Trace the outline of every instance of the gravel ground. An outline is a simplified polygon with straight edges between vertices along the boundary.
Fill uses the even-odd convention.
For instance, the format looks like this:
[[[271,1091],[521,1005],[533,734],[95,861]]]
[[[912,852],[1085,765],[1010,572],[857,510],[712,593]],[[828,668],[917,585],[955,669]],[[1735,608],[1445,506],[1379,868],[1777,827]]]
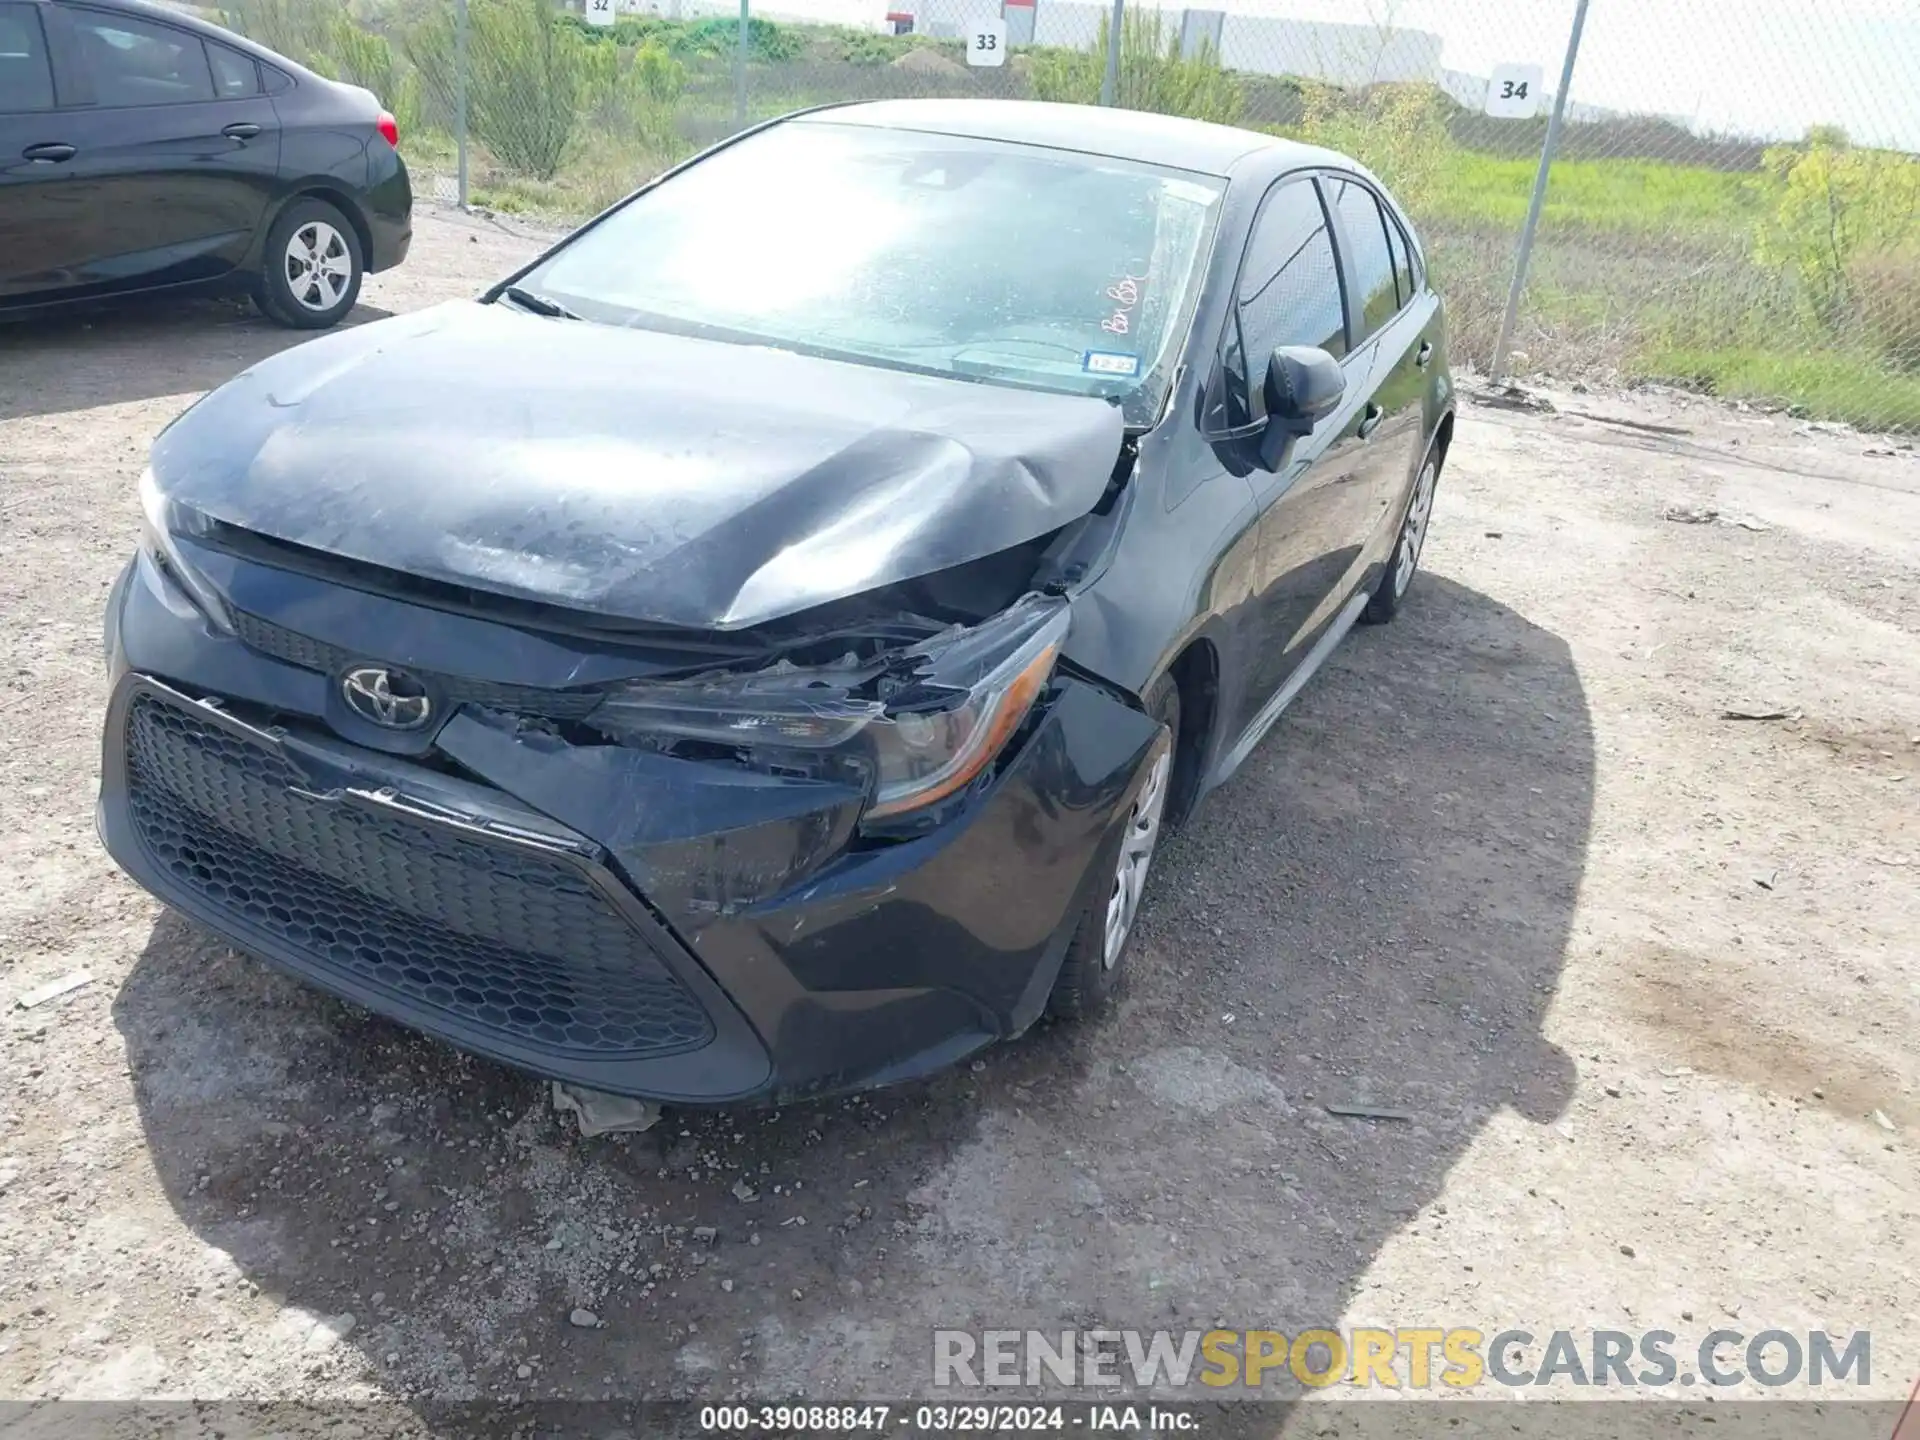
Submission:
[[[1357,632],[1230,785],[1162,852],[1124,1004],[1095,1026],[1045,1029],[935,1081],[833,1104],[771,1112],[674,1113],[647,1135],[581,1141],[534,1080],[466,1058],[286,981],[166,912],[117,874],[94,839],[101,601],[136,532],[135,481],[153,433],[201,392],[290,340],[237,307],[196,302],[0,330],[0,1000],[0,1397],[396,1398],[925,1394],[935,1325],[1422,1325],[1873,1331],[1873,1395],[1901,1397],[1920,1367],[1916,935],[1920,937],[1920,464],[1911,448],[1670,395],[1552,394],[1552,412],[1479,402],[1465,408],[1412,608],[1390,628]],[[494,224],[424,215],[410,264],[367,285],[367,318],[469,293],[535,248]],[[1360,1100],[1407,1112],[1406,1122],[1338,1118],[1326,1104]],[[29,1009],[17,999],[76,970],[92,983]]]

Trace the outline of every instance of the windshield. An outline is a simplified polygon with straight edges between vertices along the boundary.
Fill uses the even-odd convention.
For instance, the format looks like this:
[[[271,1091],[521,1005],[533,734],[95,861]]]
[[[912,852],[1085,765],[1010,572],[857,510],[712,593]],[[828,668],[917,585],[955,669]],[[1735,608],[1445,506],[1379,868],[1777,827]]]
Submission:
[[[835,358],[1114,400],[1134,425],[1157,417],[1225,182],[1112,158],[966,137],[817,122],[786,123],[714,154],[587,231],[518,283],[587,319],[791,348]]]

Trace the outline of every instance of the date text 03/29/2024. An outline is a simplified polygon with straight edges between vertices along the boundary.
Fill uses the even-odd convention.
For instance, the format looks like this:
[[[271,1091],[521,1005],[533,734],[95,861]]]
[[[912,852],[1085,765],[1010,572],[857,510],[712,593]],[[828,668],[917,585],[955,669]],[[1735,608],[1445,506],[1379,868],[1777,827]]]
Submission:
[[[935,1432],[978,1433],[1080,1429],[1095,1432],[1190,1432],[1200,1428],[1197,1412],[1176,1407],[1095,1404],[1075,1405],[940,1404],[915,1406],[810,1404],[763,1406],[727,1405],[702,1407],[699,1417],[701,1430],[712,1433],[884,1433],[897,1427],[914,1433]]]

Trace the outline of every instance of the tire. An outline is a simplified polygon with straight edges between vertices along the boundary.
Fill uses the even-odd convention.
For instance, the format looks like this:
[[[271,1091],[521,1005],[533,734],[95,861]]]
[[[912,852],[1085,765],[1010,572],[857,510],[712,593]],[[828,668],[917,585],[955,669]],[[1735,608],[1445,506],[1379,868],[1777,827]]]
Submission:
[[[1103,846],[1095,863],[1112,875],[1082,913],[1048,1001],[1047,1013],[1055,1019],[1079,1019],[1093,1015],[1105,1006],[1122,981],[1140,897],[1164,828],[1165,810],[1171,790],[1180,733],[1181,713],[1179,689],[1170,675],[1163,675],[1146,695],[1146,709],[1166,727],[1167,741],[1153,752],[1148,774],[1114,840]],[[1122,889],[1131,884],[1130,898]]]
[[[1417,569],[1429,526],[1440,466],[1438,449],[1430,450],[1416,479],[1394,549],[1361,617],[1366,623],[1385,624],[1392,620],[1400,610]]]
[[[297,200],[276,219],[266,238],[262,270],[253,294],[260,311],[277,324],[293,329],[320,330],[336,325],[356,304],[365,271],[364,254],[355,228],[336,207],[318,199]]]

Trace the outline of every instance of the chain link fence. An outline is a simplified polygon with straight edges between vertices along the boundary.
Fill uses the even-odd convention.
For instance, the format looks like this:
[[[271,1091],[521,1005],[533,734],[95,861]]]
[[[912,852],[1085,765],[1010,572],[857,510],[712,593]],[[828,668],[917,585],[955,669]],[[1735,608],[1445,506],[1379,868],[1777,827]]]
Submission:
[[[1654,378],[1880,429],[1920,431],[1920,5],[1914,0],[1230,0],[1207,9],[1127,0],[754,0],[754,11],[719,0],[228,0],[215,17],[321,71],[370,87],[399,115],[420,190],[433,199],[573,221],[595,212],[670,164],[754,122],[802,107],[846,100],[936,96],[1041,99],[1164,111],[1301,138],[1353,154],[1380,174],[1420,223],[1464,363],[1490,369],[1513,293],[1511,370],[1608,380]],[[1522,284],[1515,273],[1550,127],[1552,162]]]

